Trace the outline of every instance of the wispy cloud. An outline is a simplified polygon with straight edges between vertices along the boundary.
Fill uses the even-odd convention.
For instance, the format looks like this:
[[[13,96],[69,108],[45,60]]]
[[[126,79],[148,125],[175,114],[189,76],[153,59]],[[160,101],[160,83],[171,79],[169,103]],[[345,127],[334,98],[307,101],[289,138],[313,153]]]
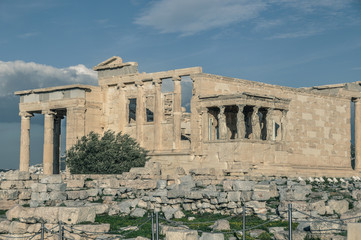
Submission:
[[[146,27],[151,27],[156,29],[162,33],[175,33],[179,32],[183,36],[195,34],[195,33],[215,28],[227,26],[231,24],[251,19],[257,17],[260,12],[266,8],[266,4],[260,0],[230,0],[226,1],[222,0],[161,0],[156,2],[139,17],[135,21],[135,23]]]
[[[276,39],[306,37],[320,33],[331,25],[326,21],[331,17],[340,15],[347,16],[342,10],[351,6],[352,0],[320,0],[316,1],[312,0],[266,0],[226,0],[159,0],[151,3],[138,18],[135,19],[135,23],[144,27],[149,27],[157,30],[161,33],[179,33],[182,37],[217,28],[227,28],[233,24],[248,23],[247,26],[253,28],[253,31],[258,33],[264,31],[268,33],[270,29],[280,32],[286,32],[278,34],[271,33],[273,36],[268,39]],[[315,25],[317,25],[317,30],[304,30]],[[321,17],[316,21],[311,21],[316,16]],[[282,18],[278,16],[285,16],[284,12],[288,12],[287,16]],[[323,29],[319,25],[329,25]],[[284,31],[288,29],[293,29],[293,32]],[[244,26],[237,25],[238,27],[245,28]],[[337,25],[337,21],[332,21],[336,23],[333,23]]]
[[[267,38],[268,39],[272,40],[273,39],[285,39],[298,38],[302,38],[312,36],[320,33],[324,30],[318,29],[311,29],[309,30],[303,30],[294,32],[282,33],[276,34],[272,36]]]
[[[24,33],[17,36],[22,39],[27,39],[38,35],[40,33],[36,32],[26,32],[28,33]]]

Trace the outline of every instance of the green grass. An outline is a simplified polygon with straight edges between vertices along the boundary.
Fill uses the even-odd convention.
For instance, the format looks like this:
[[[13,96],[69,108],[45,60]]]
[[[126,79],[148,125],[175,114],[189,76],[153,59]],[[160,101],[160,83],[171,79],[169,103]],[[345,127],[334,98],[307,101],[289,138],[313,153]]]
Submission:
[[[7,211],[8,210],[0,210],[0,216],[5,215]]]
[[[238,231],[242,232],[242,228],[243,224],[242,219],[242,215],[231,217],[218,214],[211,214],[207,213],[201,214],[196,214],[189,212],[183,212],[187,215],[180,219],[174,219],[170,222],[164,221],[160,215],[160,224],[171,226],[175,226],[183,224],[194,230],[198,230],[206,232],[210,232],[211,230],[210,226],[216,221],[222,219],[227,219],[230,224],[231,231]],[[128,216],[119,216],[97,215],[95,221],[98,223],[109,223],[111,233],[120,234],[127,238],[130,238],[140,236],[151,238],[151,220],[150,220],[137,230],[132,233],[132,230],[126,231],[122,231],[121,228],[132,226],[138,226],[143,223],[148,219],[148,215],[141,218],[137,218]],[[258,238],[259,239],[267,240],[272,238],[272,234],[269,233],[269,227],[283,227],[288,230],[288,221],[272,221],[255,229],[261,229],[267,231]],[[255,216],[246,216],[246,228],[250,228],[265,223],[265,221]],[[223,231],[225,234],[225,240],[232,236],[242,237],[233,233],[227,233],[230,231]],[[299,224],[293,222],[292,228],[295,230]],[[250,237],[247,232],[246,237],[247,240],[254,240],[255,238]],[[193,217],[196,219],[189,221],[187,217]]]

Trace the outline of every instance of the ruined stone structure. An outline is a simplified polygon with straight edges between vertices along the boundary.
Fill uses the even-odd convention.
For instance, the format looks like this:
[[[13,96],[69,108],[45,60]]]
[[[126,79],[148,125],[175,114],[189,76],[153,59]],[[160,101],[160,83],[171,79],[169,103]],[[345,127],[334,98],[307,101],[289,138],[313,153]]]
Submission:
[[[161,163],[163,174],[170,174],[180,166],[187,171],[197,168],[214,168],[219,174],[234,175],[251,175],[255,174],[274,175],[350,176],[359,174],[361,166],[361,89],[360,82],[305,88],[295,88],[285,87],[203,73],[201,68],[197,67],[150,73],[139,73],[135,62],[124,63],[120,57],[113,57],[94,67],[98,74],[99,86],[75,85],[20,91],[14,93],[20,96],[21,136],[20,157],[20,171],[28,171],[29,163],[29,143],[30,119],[35,114],[44,114],[44,148],[43,161],[45,174],[59,173],[60,121],[66,115],[66,148],[71,147],[78,139],[91,131],[102,133],[109,129],[126,133],[137,139],[140,145],[148,149],[152,157],[151,161]],[[351,107],[353,103],[355,107],[355,144],[356,154],[355,167],[351,167]],[[186,101],[186,90],[191,91],[191,101]]]

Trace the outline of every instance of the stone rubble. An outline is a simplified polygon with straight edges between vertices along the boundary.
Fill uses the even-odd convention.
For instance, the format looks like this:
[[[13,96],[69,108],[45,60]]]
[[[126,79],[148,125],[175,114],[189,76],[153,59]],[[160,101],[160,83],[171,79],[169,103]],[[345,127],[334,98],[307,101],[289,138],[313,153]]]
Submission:
[[[288,204],[292,202],[294,222],[301,221],[297,229],[297,235],[321,232],[326,229],[340,229],[345,230],[346,226],[328,222],[319,223],[314,218],[320,218],[335,221],[340,218],[353,218],[345,222],[357,222],[361,216],[361,182],[350,178],[345,178],[344,182],[340,181],[311,182],[293,178],[252,177],[241,179],[235,179],[231,176],[221,178],[215,175],[210,175],[208,170],[206,175],[197,174],[187,175],[182,174],[162,179],[157,168],[152,172],[148,172],[144,175],[144,170],[139,174],[134,171],[119,175],[54,175],[50,176],[12,171],[5,173],[0,181],[0,209],[7,210],[7,219],[0,219],[0,233],[21,234],[25,233],[36,232],[41,221],[51,224],[57,224],[59,220],[67,224],[78,224],[82,222],[94,222],[95,214],[121,215],[130,215],[136,217],[144,216],[149,211],[161,211],[166,219],[179,218],[185,217],[184,211],[229,215],[242,214],[242,207],[245,203],[247,215],[255,215],[264,220],[275,218],[287,221]],[[230,229],[225,221],[221,220],[214,223],[214,230],[226,230]],[[273,227],[275,239],[282,239],[284,232]],[[187,234],[193,237],[192,233],[180,233],[179,229],[168,236]],[[328,232],[333,236],[337,231]]]

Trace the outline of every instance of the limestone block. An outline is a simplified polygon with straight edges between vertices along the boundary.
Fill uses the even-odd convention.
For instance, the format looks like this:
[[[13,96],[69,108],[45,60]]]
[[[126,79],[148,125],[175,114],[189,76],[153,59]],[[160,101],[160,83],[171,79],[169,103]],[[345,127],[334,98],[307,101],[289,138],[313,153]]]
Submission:
[[[23,234],[27,232],[27,227],[29,226],[25,223],[14,221],[10,223],[9,229],[9,233],[14,234]]]
[[[224,191],[232,191],[233,181],[227,180],[226,179],[223,183],[223,187]]]
[[[170,199],[183,197],[185,196],[185,192],[184,190],[176,189],[171,189],[173,190],[169,190],[167,193],[167,197]]]
[[[11,190],[0,190],[0,200],[17,200],[18,198],[19,192],[18,190],[14,190],[10,189]]]
[[[344,223],[349,223],[356,222],[360,219],[358,218],[361,217],[361,209],[355,208],[352,209],[346,212],[341,215],[341,219],[350,219],[348,220],[343,220],[346,222]]]
[[[39,183],[35,183],[31,185],[32,192],[47,192],[47,184]]]
[[[130,216],[135,217],[143,217],[146,213],[147,211],[141,208],[136,208],[131,212]]]
[[[95,197],[101,194],[102,193],[101,189],[97,188],[92,188],[94,189],[89,189],[85,190],[88,196],[91,197]]]
[[[141,201],[140,199],[137,205],[138,207],[143,208],[147,208],[148,205],[147,204],[144,200],[141,199]]]
[[[126,201],[128,200],[121,202],[117,204],[111,205],[109,209],[109,215],[116,215],[120,213],[121,214],[129,214],[131,210],[130,209],[131,205],[130,201]]]
[[[62,183],[58,184],[48,184],[47,187],[47,191],[62,191],[64,192],[66,190],[67,186],[66,184]]]
[[[203,198],[202,192],[198,191],[188,191],[190,192],[186,192],[185,197],[186,198],[194,200],[201,199]]]
[[[230,225],[228,220],[223,219],[221,220],[217,220],[214,224],[210,226],[213,230],[213,231],[217,231],[230,230]]]
[[[60,213],[59,207],[36,207],[34,213],[34,218],[36,218],[38,223],[39,222],[54,223],[54,224],[58,223],[59,219],[59,211]],[[67,208],[65,207],[61,207],[62,211]]]
[[[203,240],[224,240],[224,234],[220,233],[208,233],[204,232],[203,234],[202,232],[202,236],[198,239]]]
[[[23,181],[17,181],[10,180],[1,182],[0,181],[1,185],[0,183],[0,189],[6,190],[9,189],[15,189],[24,188],[24,184]]]
[[[265,202],[253,201],[251,201],[247,203],[246,206],[252,208],[255,213],[258,214],[266,214],[267,212]]]
[[[71,189],[76,188],[83,188],[85,184],[83,179],[78,179],[74,180],[68,180],[66,181],[67,187],[67,188]]]
[[[241,192],[236,192],[232,191],[234,192],[228,192],[227,197],[227,201],[233,202],[237,202],[241,201]]]
[[[50,194],[46,192],[32,192],[31,196],[31,200],[36,201],[37,201],[41,202],[50,200]]]
[[[327,203],[327,204],[331,209],[332,210],[339,214],[342,214],[349,210],[349,204],[347,200],[329,200]]]
[[[104,179],[98,180],[98,184],[100,188],[118,188],[119,186],[119,182],[120,184],[119,179],[118,181],[115,177],[113,180],[113,178],[111,179]]]
[[[0,210],[7,210],[11,208],[15,205],[16,205],[16,201],[14,200],[0,200]]]
[[[53,191],[51,192],[50,192],[49,196],[50,200],[66,200],[67,198],[67,194],[65,192],[59,191]]]
[[[165,189],[167,186],[167,181],[165,180],[157,180],[157,183],[156,188],[161,189]]]
[[[251,201],[251,196],[252,198],[253,192],[251,191],[242,191],[241,194],[241,199],[244,203],[245,202]]]
[[[357,189],[358,190],[353,190],[352,193],[352,198],[357,200],[361,200],[361,190]]]
[[[174,217],[175,219],[179,219],[185,217],[185,214],[180,210],[179,210],[174,213]]]
[[[117,194],[118,189],[117,191],[117,189],[105,188],[104,188],[102,193],[104,194],[102,195],[107,195],[116,196]]]
[[[321,200],[319,201],[313,202],[309,202],[308,205],[309,210],[312,211],[316,211],[318,215],[324,215],[326,212],[326,208],[325,201]]]
[[[86,190],[81,190],[77,191],[66,191],[68,200],[79,200],[77,199],[83,200],[87,198],[88,196],[88,194]]]
[[[30,173],[28,172],[11,171],[10,171],[9,171],[5,173],[4,176],[6,180],[20,180],[18,181],[29,180],[30,178]]]
[[[28,189],[23,189],[25,190],[21,190],[19,195],[19,199],[22,200],[30,200],[31,198],[31,191]]]
[[[165,232],[165,239],[168,240],[198,240],[198,234],[196,230],[181,230],[173,229]]]
[[[361,233],[361,223],[348,223],[347,226],[347,240],[356,240],[360,239]]]
[[[59,208],[59,220],[67,224],[77,224],[83,222],[94,222],[95,220],[96,212],[95,214],[95,209],[91,207],[62,207],[64,208]]]
[[[155,180],[143,180],[137,179],[135,180],[128,180],[122,181],[122,186],[127,186],[125,187],[135,189],[142,190],[155,189],[157,186],[157,181]]]
[[[209,198],[207,199],[216,198],[219,196],[219,192],[218,191],[206,190],[208,189],[202,191],[203,198]]]
[[[36,223],[38,224],[29,224],[27,230],[28,233],[38,233],[41,229],[41,223]],[[49,228],[46,226],[48,229],[52,229],[50,228]]]
[[[265,201],[271,198],[271,195],[269,191],[265,190],[254,190],[252,196],[252,200],[261,201]]]
[[[235,191],[249,191],[253,190],[253,188],[255,184],[255,182],[253,181],[242,181],[236,180],[238,181],[233,181],[232,188]]]
[[[59,175],[53,175],[47,176],[41,179],[40,182],[40,183],[47,184],[58,184],[63,183],[62,177],[59,173]]]
[[[169,220],[169,219],[173,218],[174,214],[178,209],[173,208],[170,206],[162,206],[162,211],[164,214],[165,218]]]
[[[258,239],[261,234],[267,232],[264,230],[258,229],[254,229],[249,232],[249,233],[252,238]]]
[[[11,222],[7,220],[0,220],[0,233],[7,233],[9,232],[10,224]]]
[[[94,208],[97,215],[99,214],[103,214],[107,213],[109,209],[109,205],[105,204],[96,204],[92,205],[85,205],[88,206],[92,206]]]

